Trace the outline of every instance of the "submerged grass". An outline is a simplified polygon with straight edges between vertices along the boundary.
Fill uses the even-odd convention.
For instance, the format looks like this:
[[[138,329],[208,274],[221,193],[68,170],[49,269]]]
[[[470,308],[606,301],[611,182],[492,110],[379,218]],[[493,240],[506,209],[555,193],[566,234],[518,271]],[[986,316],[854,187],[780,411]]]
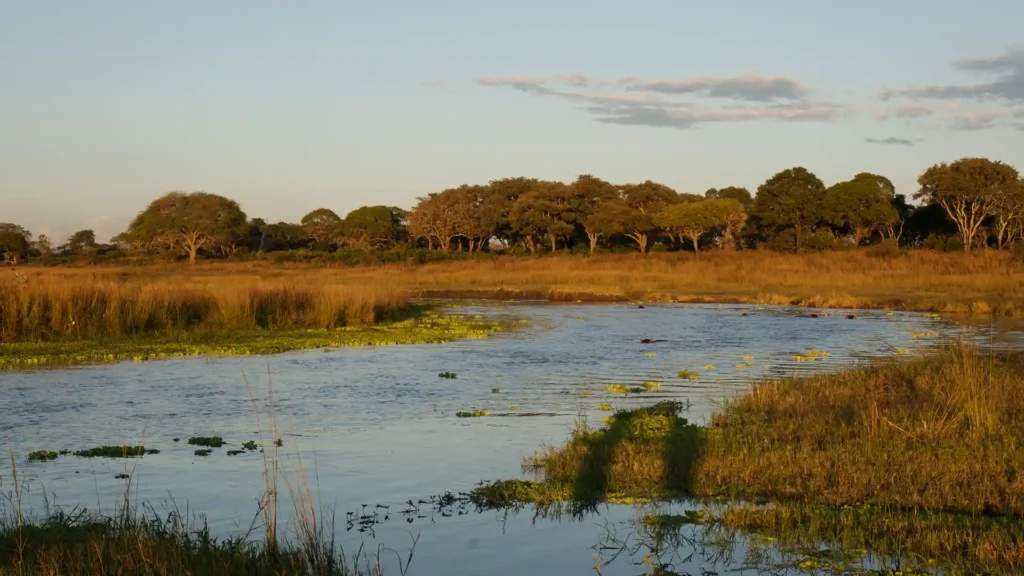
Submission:
[[[265,355],[303,349],[423,343],[442,343],[464,338],[483,338],[503,328],[501,324],[490,320],[427,313],[424,317],[379,325],[334,329],[282,330],[253,330],[241,332],[196,332],[176,334],[152,334],[124,339],[104,339],[67,342],[22,342],[6,344],[0,343],[0,370],[16,370],[96,363],[161,359],[202,355]]]

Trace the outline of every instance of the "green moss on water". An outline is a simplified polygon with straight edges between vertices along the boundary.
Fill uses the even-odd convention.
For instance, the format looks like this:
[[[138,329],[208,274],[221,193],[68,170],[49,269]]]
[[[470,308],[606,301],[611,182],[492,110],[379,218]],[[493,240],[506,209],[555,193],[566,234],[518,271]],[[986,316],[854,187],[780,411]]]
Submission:
[[[75,451],[74,455],[79,457],[88,458],[98,457],[113,458],[129,458],[142,456],[147,453],[154,453],[155,451],[147,452],[144,446],[103,446]]]
[[[351,327],[330,330],[322,329],[261,330],[226,332],[173,333],[116,339],[51,342],[21,342],[0,344],[0,371],[47,368],[83,364],[162,359],[203,355],[264,355],[304,349],[381,345],[443,343],[466,338],[483,338],[503,328],[502,324],[482,319],[429,314],[424,317],[373,326]]]
[[[215,436],[213,437],[192,437],[188,439],[188,444],[191,445],[207,447],[218,448],[225,444],[222,437]]]

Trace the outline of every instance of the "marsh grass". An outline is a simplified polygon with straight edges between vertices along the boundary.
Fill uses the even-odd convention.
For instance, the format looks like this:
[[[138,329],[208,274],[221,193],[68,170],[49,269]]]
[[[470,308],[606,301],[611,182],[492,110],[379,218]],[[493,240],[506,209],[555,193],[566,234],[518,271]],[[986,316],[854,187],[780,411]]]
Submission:
[[[678,406],[665,402],[649,408],[614,413],[601,430],[575,430],[566,445],[545,448],[524,462],[524,469],[559,490],[570,487],[569,496],[579,499],[604,499],[611,495],[639,496],[686,495],[702,498],[725,497],[758,501],[764,499],[836,506],[865,504],[895,508],[991,515],[1022,515],[1024,509],[1024,451],[1024,362],[1020,356],[983,355],[971,348],[952,346],[923,359],[899,358],[876,365],[825,375],[762,381],[714,415],[710,427],[695,426],[678,416]]]
[[[202,331],[223,332],[265,329],[310,328],[327,329],[363,325],[401,318],[412,310],[407,297],[396,289],[378,285],[372,288],[341,286],[325,282],[311,285],[307,282],[263,281],[257,278],[220,277],[208,279],[190,277],[117,279],[92,276],[31,275],[27,282],[0,281],[0,342],[54,342],[127,337],[149,334],[170,334]]]

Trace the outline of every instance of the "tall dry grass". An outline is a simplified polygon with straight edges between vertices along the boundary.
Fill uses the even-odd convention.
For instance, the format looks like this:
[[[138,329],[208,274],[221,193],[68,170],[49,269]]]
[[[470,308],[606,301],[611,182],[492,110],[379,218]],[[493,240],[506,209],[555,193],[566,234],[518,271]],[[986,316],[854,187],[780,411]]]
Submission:
[[[1024,263],[1007,252],[943,253],[916,249],[891,260],[872,257],[864,250],[790,255],[764,251],[710,252],[697,256],[692,254],[608,255],[593,258],[561,255],[535,258],[482,256],[476,260],[419,265],[403,264],[353,268],[331,268],[261,263],[209,263],[192,268],[167,264],[132,268],[94,267],[56,268],[29,267],[0,271],[0,283],[20,272],[29,278],[61,283],[125,282],[189,284],[279,283],[290,286],[349,286],[372,290],[399,290],[414,296],[442,296],[540,298],[560,301],[597,300],[727,301],[836,307],[885,307],[924,311],[1024,315]]]
[[[370,287],[336,284],[325,281],[311,282],[307,279],[290,280],[240,276],[194,277],[185,275],[162,278],[141,276],[113,279],[107,274],[84,275],[32,274],[0,281],[0,342],[54,341],[121,337],[152,333],[204,330],[223,331],[283,328],[327,328],[371,324],[394,317],[409,308],[408,298],[400,290],[381,284]]]

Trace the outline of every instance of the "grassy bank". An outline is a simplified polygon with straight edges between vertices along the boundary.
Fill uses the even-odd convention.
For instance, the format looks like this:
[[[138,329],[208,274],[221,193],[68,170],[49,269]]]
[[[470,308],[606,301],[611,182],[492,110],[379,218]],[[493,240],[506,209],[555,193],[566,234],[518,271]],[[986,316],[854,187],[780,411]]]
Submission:
[[[892,362],[833,374],[759,382],[751,391],[726,405],[707,428],[687,423],[671,403],[615,414],[601,430],[579,429],[565,445],[546,449],[524,462],[524,468],[538,474],[541,483],[496,484],[486,488],[497,501],[514,491],[515,499],[591,499],[617,495],[640,497],[675,495],[781,501],[838,506],[867,504],[895,508],[991,515],[1024,515],[1024,424],[1024,361],[1019,357],[982,356],[970,349],[950,348],[933,357]]]
[[[32,283],[77,286],[108,282],[162,286],[299,286],[313,290],[323,287],[345,287],[369,292],[431,297],[538,298],[559,301],[633,301],[737,302],[856,308],[885,308],[952,313],[1024,315],[1024,263],[1005,252],[945,253],[917,250],[889,260],[870,256],[865,249],[797,255],[778,254],[766,251],[712,252],[696,256],[691,254],[611,255],[595,257],[490,258],[483,256],[475,260],[417,265],[405,264],[350,268],[319,268],[261,263],[210,263],[190,269],[180,265],[162,265],[127,268],[87,267],[65,268],[26,267],[0,271],[0,284],[21,273]],[[253,326],[248,313],[238,313],[239,325]]]
[[[345,327],[334,329],[284,329],[276,330],[254,329],[225,332],[166,332],[119,338],[105,337],[92,340],[0,343],[0,371],[126,361],[140,361],[202,355],[263,355],[305,349],[376,345],[442,343],[464,338],[483,338],[503,327],[500,323],[480,318],[426,313],[423,317],[378,325]]]

